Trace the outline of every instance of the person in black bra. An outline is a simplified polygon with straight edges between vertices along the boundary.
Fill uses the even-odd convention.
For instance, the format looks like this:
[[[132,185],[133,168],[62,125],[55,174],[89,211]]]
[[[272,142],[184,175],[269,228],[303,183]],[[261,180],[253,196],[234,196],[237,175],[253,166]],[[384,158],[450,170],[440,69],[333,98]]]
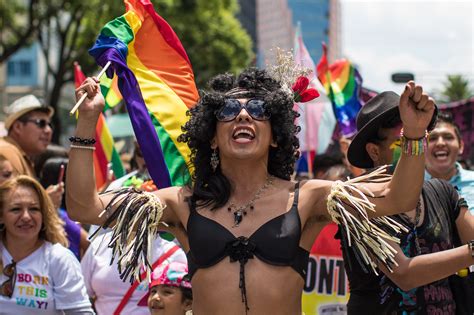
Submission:
[[[152,194],[133,193],[98,195],[93,186],[92,151],[75,147],[71,150],[67,178],[75,183],[67,186],[67,202],[71,217],[82,222],[107,225],[117,219],[117,213],[133,215],[139,207],[135,201],[143,197],[158,210],[153,215],[163,210],[160,228],[174,234],[187,253],[193,289],[193,313],[198,315],[219,314],[301,314],[301,299],[309,250],[320,230],[331,219],[342,221],[341,213],[357,213],[350,205],[360,204],[362,209],[374,205],[378,211],[370,212],[369,216],[380,216],[407,211],[416,205],[423,180],[424,160],[422,152],[410,151],[403,155],[392,179],[376,183],[353,183],[351,187],[373,192],[377,197],[357,201],[355,191],[341,182],[311,180],[295,183],[290,180],[298,153],[298,145],[293,96],[284,84],[268,74],[266,70],[248,69],[237,77],[228,74],[217,76],[210,84],[210,90],[203,93],[197,105],[190,110],[190,119],[183,128],[183,134],[179,140],[189,144],[193,166],[193,182],[189,186],[162,189]],[[401,98],[400,107],[407,142],[423,142],[426,130],[435,113],[434,101],[423,92],[422,87],[409,82]],[[88,78],[76,92],[77,99],[87,92],[89,96],[81,106],[75,136],[85,139],[94,137],[94,127],[104,104],[96,79]],[[368,241],[356,241],[358,232],[345,224],[352,236],[351,241],[363,247]],[[133,231],[130,244],[138,242]]]

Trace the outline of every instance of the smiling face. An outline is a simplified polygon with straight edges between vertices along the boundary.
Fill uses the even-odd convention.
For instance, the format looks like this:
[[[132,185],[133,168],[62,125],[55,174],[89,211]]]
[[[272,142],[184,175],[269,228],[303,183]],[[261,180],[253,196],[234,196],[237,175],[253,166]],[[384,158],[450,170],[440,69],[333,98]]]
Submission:
[[[157,285],[150,288],[150,293],[148,299],[148,305],[151,315],[184,315],[187,311],[191,309],[191,302],[183,298],[183,293],[180,288],[174,286],[164,285]]]
[[[51,142],[53,130],[49,125],[50,121],[50,117],[47,113],[39,111],[33,111],[14,122],[10,130],[10,134],[25,152],[28,156],[36,156],[46,151],[47,147]],[[37,123],[45,120],[46,124],[41,126]]]
[[[211,148],[219,148],[221,163],[225,164],[227,160],[240,159],[240,160],[249,159],[267,159],[269,148],[273,144],[271,126],[269,120],[256,120],[252,118],[246,110],[242,108],[236,118],[230,121],[222,122],[218,120],[216,128],[216,134],[212,142]],[[240,102],[245,102],[245,99],[239,99]]]
[[[449,180],[456,172],[456,166],[455,164],[459,155],[462,154],[464,146],[463,142],[457,137],[455,127],[449,123],[439,122],[436,126],[430,133],[429,138],[428,149],[426,153],[426,170],[434,177]]]
[[[6,236],[7,240],[16,240],[37,242],[42,225],[42,213],[39,198],[37,193],[33,188],[22,186],[17,186],[4,195],[3,205],[1,212],[0,222],[4,224]]]

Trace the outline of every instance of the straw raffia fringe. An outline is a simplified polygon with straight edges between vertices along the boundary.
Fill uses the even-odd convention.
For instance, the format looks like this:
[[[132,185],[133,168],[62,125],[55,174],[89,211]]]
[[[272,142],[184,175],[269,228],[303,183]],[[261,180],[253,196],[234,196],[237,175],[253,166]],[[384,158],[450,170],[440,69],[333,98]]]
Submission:
[[[107,192],[115,195],[99,216],[106,215],[107,219],[101,227],[105,229],[115,222],[115,224],[112,228],[112,235],[107,247],[112,248],[112,258],[110,264],[112,265],[116,256],[118,257],[118,271],[122,280],[129,278],[131,283],[135,280],[141,281],[140,277],[140,273],[145,270],[147,271],[147,278],[150,280],[152,255],[152,244],[158,233],[158,226],[165,223],[160,222],[165,205],[152,193],[140,191],[133,188],[126,188],[115,191]],[[91,237],[93,240],[98,234],[99,228]],[[113,209],[118,205],[114,211]]]
[[[333,221],[341,227],[341,238],[342,246],[348,249],[352,249],[361,267],[367,272],[366,266],[370,267],[374,273],[378,275],[377,268],[377,263],[383,264],[388,270],[392,271],[394,266],[398,265],[394,258],[397,251],[385,240],[390,240],[399,243],[400,240],[394,236],[403,231],[409,231],[406,227],[387,216],[369,219],[367,211],[371,211],[375,212],[375,205],[369,200],[367,196],[378,198],[374,194],[360,183],[367,182],[385,182],[389,180],[391,176],[386,173],[386,166],[377,169],[369,174],[348,180],[344,182],[340,181],[336,181],[333,185],[327,200],[328,211],[331,216]],[[356,182],[360,185],[355,186]]]

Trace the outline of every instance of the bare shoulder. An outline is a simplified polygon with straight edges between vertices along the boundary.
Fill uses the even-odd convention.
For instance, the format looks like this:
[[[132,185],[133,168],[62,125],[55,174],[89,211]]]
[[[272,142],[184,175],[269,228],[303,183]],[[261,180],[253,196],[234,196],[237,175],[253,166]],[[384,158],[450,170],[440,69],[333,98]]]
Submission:
[[[191,190],[187,187],[175,186],[172,187],[164,188],[153,192],[160,200],[170,206],[170,204],[177,205],[181,203],[186,202],[187,197],[190,197],[192,194]]]
[[[326,216],[327,212],[327,198],[331,190],[331,187],[333,183],[332,181],[323,180],[315,179],[303,181],[300,184],[300,202],[304,209],[307,209],[309,216]]]
[[[187,186],[181,187],[177,186],[161,189],[153,192],[168,209],[165,213],[165,222],[172,223],[182,223],[187,221],[187,217],[189,213],[189,208],[187,200],[192,194],[192,191]]]
[[[300,185],[302,193],[306,195],[307,198],[314,198],[318,199],[323,196],[326,197],[329,193],[331,189],[331,187],[334,182],[332,181],[316,179],[309,179],[311,180],[306,180],[301,182]]]

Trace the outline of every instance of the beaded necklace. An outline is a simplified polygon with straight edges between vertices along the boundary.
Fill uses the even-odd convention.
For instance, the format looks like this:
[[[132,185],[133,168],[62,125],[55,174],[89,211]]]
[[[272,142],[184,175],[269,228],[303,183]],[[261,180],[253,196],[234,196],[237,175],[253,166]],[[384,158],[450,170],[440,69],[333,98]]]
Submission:
[[[254,205],[257,200],[261,197],[262,193],[266,191],[273,183],[273,175],[268,175],[264,185],[256,192],[250,201],[245,204],[240,206],[236,206],[236,204],[232,201],[228,207],[228,212],[233,212],[234,220],[234,225],[231,227],[237,227],[242,221],[244,216],[247,215],[247,209],[254,210]]]

